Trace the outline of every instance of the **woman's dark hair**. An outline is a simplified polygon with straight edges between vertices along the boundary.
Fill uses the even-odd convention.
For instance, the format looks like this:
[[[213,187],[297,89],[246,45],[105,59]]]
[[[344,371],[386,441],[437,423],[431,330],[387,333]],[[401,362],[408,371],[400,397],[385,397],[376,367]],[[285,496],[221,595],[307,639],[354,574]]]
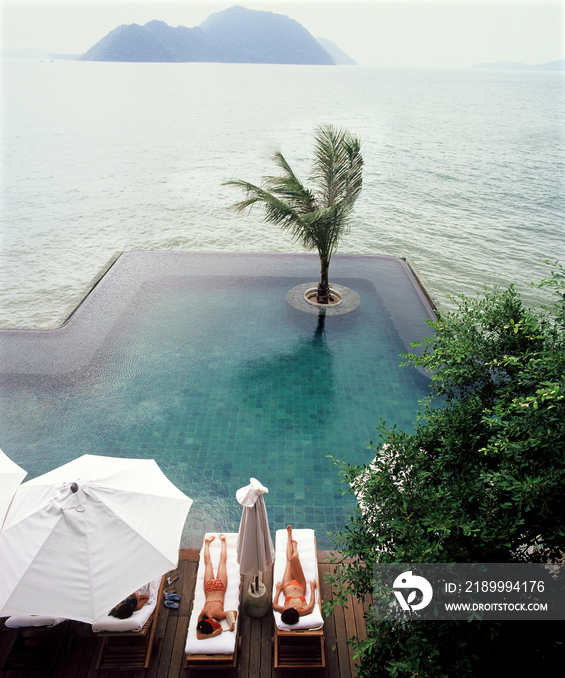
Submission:
[[[137,606],[137,600],[136,596],[132,595],[123,601],[110,611],[110,615],[119,619],[126,619],[131,617]]]
[[[209,618],[205,616],[204,616],[202,620],[197,624],[197,630],[206,635],[212,634],[213,630],[212,626],[208,620]]]
[[[299,619],[299,612],[294,608],[288,608],[281,613],[281,619],[285,624],[289,625],[293,625],[297,623]]]

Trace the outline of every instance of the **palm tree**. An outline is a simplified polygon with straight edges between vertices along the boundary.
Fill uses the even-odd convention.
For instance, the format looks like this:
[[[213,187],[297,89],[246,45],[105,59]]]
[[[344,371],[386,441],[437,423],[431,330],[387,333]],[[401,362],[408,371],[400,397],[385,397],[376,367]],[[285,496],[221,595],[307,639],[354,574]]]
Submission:
[[[282,176],[265,176],[260,187],[241,180],[228,181],[223,185],[232,185],[240,187],[246,195],[245,199],[231,206],[236,212],[241,212],[259,203],[264,207],[264,220],[289,231],[295,241],[301,243],[307,251],[317,250],[320,258],[321,278],[317,291],[317,302],[326,304],[334,300],[330,293],[328,274],[331,257],[335,252],[342,237],[349,232],[352,209],[362,189],[362,177],[363,159],[360,151],[361,141],[345,130],[326,124],[315,128],[315,154],[311,179],[313,186],[312,191],[300,182],[281,153],[275,152],[271,158],[282,172]]]

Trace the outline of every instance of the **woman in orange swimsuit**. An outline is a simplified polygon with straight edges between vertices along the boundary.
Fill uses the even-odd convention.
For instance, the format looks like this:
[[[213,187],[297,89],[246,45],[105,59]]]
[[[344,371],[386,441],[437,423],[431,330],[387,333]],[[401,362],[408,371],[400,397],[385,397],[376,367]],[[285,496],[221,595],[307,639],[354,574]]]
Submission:
[[[282,621],[286,624],[296,624],[300,616],[305,616],[312,613],[315,603],[315,590],[318,584],[315,580],[310,583],[311,589],[311,598],[308,605],[304,596],[306,589],[306,583],[297,549],[297,542],[292,540],[292,528],[289,524],[287,528],[288,538],[286,556],[287,560],[282,582],[277,583],[273,605],[273,609],[281,614]],[[278,605],[281,591],[285,596],[284,606]]]
[[[219,622],[226,617],[223,606],[228,579],[226,566],[227,556],[227,548],[224,534],[218,535],[222,543],[220,559],[216,578],[214,578],[213,569],[210,554],[209,545],[216,537],[209,537],[204,540],[204,561],[205,565],[204,582],[204,590],[206,597],[206,601],[198,618],[197,631],[197,638],[201,640],[213,637],[222,634],[222,629]],[[234,623],[229,630],[234,630]]]

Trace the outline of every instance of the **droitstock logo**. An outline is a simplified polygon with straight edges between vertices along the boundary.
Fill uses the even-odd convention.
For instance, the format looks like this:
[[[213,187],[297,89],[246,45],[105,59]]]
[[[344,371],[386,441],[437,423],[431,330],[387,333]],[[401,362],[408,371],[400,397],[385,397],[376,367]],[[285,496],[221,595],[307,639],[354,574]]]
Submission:
[[[374,563],[373,568],[373,616],[375,620],[393,620],[406,621],[411,619],[435,621],[448,620],[565,620],[565,564],[554,563]]]
[[[398,602],[404,611],[417,611],[423,609],[431,602],[433,595],[433,590],[431,584],[424,577],[413,575],[411,570],[402,573],[396,577],[392,588],[412,589],[405,600],[404,594],[394,589],[394,593]],[[416,604],[412,603],[417,597],[417,589],[422,595],[422,600]]]

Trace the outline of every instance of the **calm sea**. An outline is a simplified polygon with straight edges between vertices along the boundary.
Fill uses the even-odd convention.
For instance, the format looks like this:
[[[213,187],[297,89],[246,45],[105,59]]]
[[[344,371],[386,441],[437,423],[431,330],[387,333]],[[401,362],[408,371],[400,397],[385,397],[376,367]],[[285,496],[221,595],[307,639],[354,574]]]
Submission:
[[[257,182],[273,169],[269,154],[280,148],[302,179],[309,177],[313,128],[322,121],[345,127],[362,138],[365,162],[364,186],[350,234],[343,242],[340,252],[397,255],[411,259],[439,305],[448,306],[447,294],[478,292],[484,283],[515,284],[527,293],[528,283],[548,273],[540,259],[565,260],[564,208],[565,186],[565,75],[547,72],[386,70],[368,68],[208,64],[131,64],[3,59],[2,63],[2,136],[3,182],[0,276],[0,326],[48,328],[60,325],[116,251],[170,249],[201,251],[299,252],[284,232],[262,224],[260,212],[241,218],[226,209],[241,196],[221,182],[235,177]]]

